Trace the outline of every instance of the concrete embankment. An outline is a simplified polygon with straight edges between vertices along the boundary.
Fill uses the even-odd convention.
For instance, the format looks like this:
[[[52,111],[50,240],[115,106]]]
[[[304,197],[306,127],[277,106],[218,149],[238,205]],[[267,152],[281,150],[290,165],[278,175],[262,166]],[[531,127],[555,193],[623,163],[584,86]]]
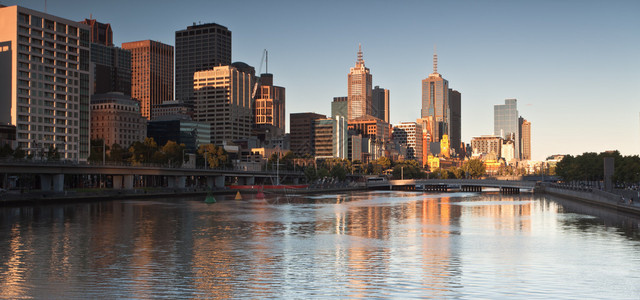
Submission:
[[[566,187],[550,185],[544,185],[540,187],[542,192],[553,195],[588,203],[625,212],[640,215],[640,203],[637,201],[630,203],[628,198],[623,198],[622,196],[596,189],[590,189]]]

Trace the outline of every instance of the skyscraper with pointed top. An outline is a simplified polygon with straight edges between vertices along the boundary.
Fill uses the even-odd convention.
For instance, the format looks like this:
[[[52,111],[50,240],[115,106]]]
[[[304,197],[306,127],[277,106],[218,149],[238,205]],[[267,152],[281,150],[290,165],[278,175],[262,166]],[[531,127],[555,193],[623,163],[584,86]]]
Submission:
[[[424,130],[430,136],[430,142],[439,142],[443,135],[450,135],[450,121],[449,94],[448,81],[441,76],[437,71],[437,55],[434,48],[433,63],[433,72],[427,78],[422,80],[422,100],[421,119],[428,119],[428,122],[423,122],[423,127],[426,126]]]
[[[353,120],[359,118],[367,117],[372,115],[372,76],[369,69],[365,67],[361,45],[359,45],[359,50],[357,54],[357,59],[355,67],[350,68],[350,72],[348,75],[348,120]]]

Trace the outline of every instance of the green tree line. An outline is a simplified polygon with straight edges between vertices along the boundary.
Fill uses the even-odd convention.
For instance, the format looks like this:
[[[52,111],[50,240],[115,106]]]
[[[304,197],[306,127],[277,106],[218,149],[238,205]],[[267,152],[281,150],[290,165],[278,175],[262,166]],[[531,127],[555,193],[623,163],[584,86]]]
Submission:
[[[604,157],[614,157],[614,172],[613,181],[617,183],[636,183],[640,182],[640,158],[638,155],[630,156],[622,156],[618,150],[598,153],[592,152],[586,152],[581,155],[575,156],[567,155],[561,161],[557,163],[555,170],[557,175],[561,177],[563,181],[602,181],[604,178]]]

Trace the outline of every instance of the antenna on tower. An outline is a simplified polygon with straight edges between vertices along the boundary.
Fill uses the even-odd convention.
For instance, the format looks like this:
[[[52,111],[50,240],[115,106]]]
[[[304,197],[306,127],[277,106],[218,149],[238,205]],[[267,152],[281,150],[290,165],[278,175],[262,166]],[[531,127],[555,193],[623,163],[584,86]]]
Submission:
[[[363,56],[361,48],[361,44],[359,42],[359,49],[357,55],[357,62],[362,62],[363,60]]]
[[[436,45],[434,45],[433,63],[433,69],[434,74],[437,74],[437,56]]]
[[[268,50],[265,49],[265,63],[266,73],[270,73],[268,71]]]

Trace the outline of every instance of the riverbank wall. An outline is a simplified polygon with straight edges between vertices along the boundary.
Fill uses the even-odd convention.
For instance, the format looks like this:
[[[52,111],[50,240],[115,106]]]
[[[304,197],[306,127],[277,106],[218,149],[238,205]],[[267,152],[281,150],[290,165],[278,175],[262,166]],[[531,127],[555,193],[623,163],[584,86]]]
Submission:
[[[630,201],[631,198],[608,192],[597,189],[587,188],[571,187],[552,184],[544,184],[537,188],[541,192],[570,199],[621,211],[638,215],[640,215],[640,201]]]

